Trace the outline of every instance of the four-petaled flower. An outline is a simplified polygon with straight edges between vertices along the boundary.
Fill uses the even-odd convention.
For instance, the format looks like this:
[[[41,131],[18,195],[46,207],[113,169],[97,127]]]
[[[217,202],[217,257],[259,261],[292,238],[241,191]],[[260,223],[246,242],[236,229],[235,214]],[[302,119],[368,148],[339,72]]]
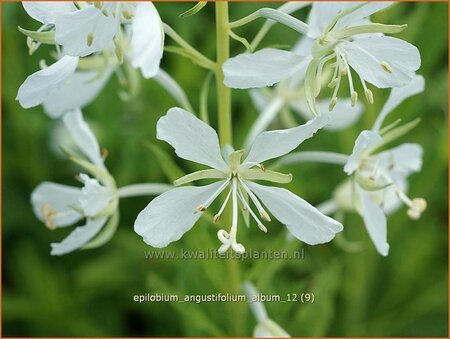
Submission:
[[[45,223],[49,230],[69,226],[85,218],[86,224],[77,228],[60,243],[52,243],[51,255],[62,255],[73,251],[84,246],[97,236],[103,228],[109,232],[117,227],[118,219],[118,214],[117,210],[118,202],[117,190],[114,180],[106,169],[97,140],[87,124],[83,119],[81,111],[77,109],[69,112],[63,117],[63,122],[86,160],[73,154],[70,158],[97,178],[92,178],[82,172],[78,177],[84,186],[80,188],[49,182],[41,183],[32,193],[31,200],[36,216]],[[107,233],[103,241],[108,240]]]
[[[372,129],[361,132],[357,139],[352,153],[345,164],[344,171],[353,178],[351,183],[344,184],[337,192],[338,201],[349,198],[342,197],[349,195],[353,205],[363,218],[368,232],[379,253],[384,256],[388,255],[389,246],[387,242],[387,225],[385,213],[389,213],[398,207],[402,203],[409,207],[407,213],[411,219],[418,219],[426,207],[426,201],[421,198],[410,199],[406,194],[407,186],[407,177],[412,173],[420,171],[422,164],[422,146],[415,144],[405,144],[380,152],[376,152],[383,146],[404,134],[416,125],[416,121],[397,127],[397,122],[380,130],[384,118],[399,104],[408,97],[424,90],[424,79],[420,76],[416,76],[409,85],[403,88],[393,89],[390,97],[381,112]]]
[[[320,94],[322,79],[322,75],[325,65],[330,63],[333,70],[333,75],[329,85],[334,91],[328,108],[332,110],[336,104],[342,76],[347,76],[352,104],[356,103],[358,95],[355,89],[352,74],[352,69],[360,79],[368,102],[373,103],[373,93],[366,87],[366,81],[379,88],[388,88],[405,86],[411,79],[420,65],[420,54],[416,47],[403,40],[382,35],[386,33],[397,33],[404,29],[406,25],[386,25],[368,22],[367,17],[385,8],[392,3],[369,2],[365,3],[338,3],[316,2],[312,7],[309,17],[309,24],[305,32],[310,39],[308,54],[301,55],[291,52],[271,48],[263,49],[253,54],[242,54],[228,60],[223,67],[226,85],[233,88],[252,88],[269,86],[291,76],[299,69],[306,57],[308,64],[305,83],[306,91],[306,98],[313,113],[318,114],[315,99]]]
[[[248,211],[262,231],[268,232],[261,219],[270,222],[270,217],[263,205],[297,238],[309,244],[318,244],[330,241],[343,228],[340,223],[324,215],[304,200],[286,189],[258,184],[254,180],[262,180],[280,183],[291,182],[292,176],[264,169],[263,162],[283,155],[293,150],[329,122],[328,115],[322,115],[299,127],[283,130],[276,130],[262,133],[257,137],[246,155],[241,151],[235,151],[230,147],[225,148],[222,156],[216,131],[188,112],[180,108],[173,108],[157,122],[157,138],[165,141],[172,146],[179,157],[211,167],[185,176],[176,181],[175,186],[201,179],[215,179],[219,182],[200,187],[188,186],[175,188],[155,198],[138,216],[133,229],[150,245],[156,247],[163,247],[181,238],[184,233],[190,230],[203,213],[220,194],[228,188],[224,202],[213,219],[217,222],[230,199],[232,206],[232,219],[230,231],[219,230],[217,234],[222,244],[219,249],[220,254],[230,248],[239,253],[246,251],[243,245],[237,242],[238,215],[239,204],[244,213]],[[256,208],[256,214],[250,206],[250,200]]]
[[[43,104],[45,110],[50,117],[58,117],[71,109],[84,106],[92,101],[102,89],[111,75],[123,61],[130,63],[133,68],[139,68],[146,79],[157,75],[163,52],[164,36],[161,19],[154,5],[150,1],[136,4],[119,2],[87,3],[78,8],[74,3],[28,2],[23,2],[23,6],[29,15],[43,24],[37,35],[30,35],[39,40],[39,34],[54,33],[54,43],[63,46],[55,63],[29,76],[19,88],[17,99],[24,108],[28,108]]]

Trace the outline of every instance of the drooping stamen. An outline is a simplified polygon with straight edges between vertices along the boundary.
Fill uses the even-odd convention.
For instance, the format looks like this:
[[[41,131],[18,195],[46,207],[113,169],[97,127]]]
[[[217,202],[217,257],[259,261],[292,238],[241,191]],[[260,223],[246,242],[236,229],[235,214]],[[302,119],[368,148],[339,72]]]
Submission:
[[[231,187],[223,203],[218,212],[213,218],[213,222],[216,223],[219,221],[220,217],[224,210],[227,204],[232,193],[232,189]]]
[[[262,219],[269,222],[272,220],[268,214],[262,206],[258,199],[255,195],[245,184],[240,178],[239,181],[241,185],[247,193],[252,201],[255,205]]]
[[[329,88],[334,88],[336,85],[338,81],[337,75],[338,77],[339,64],[338,60],[338,56],[336,53],[336,62],[334,64],[334,72],[332,78],[332,79],[328,85]]]
[[[397,195],[409,208],[407,212],[407,214],[411,219],[415,220],[419,219],[422,213],[426,210],[427,206],[426,200],[422,198],[418,198],[410,199],[398,186],[396,191]]]
[[[354,107],[357,101],[358,95],[356,91],[354,89],[353,81],[351,71],[347,61],[344,55],[341,54],[341,57],[348,76],[348,80],[350,89],[351,103],[352,107]]]
[[[366,84],[364,79],[360,76],[360,80],[362,84],[364,91],[366,99],[370,104],[373,104],[374,100],[373,99],[373,94],[371,90],[367,88]]]
[[[334,108],[337,103],[337,95],[340,87],[341,77],[341,63],[339,58],[339,54],[337,54],[338,60],[339,60],[337,63],[337,75],[336,82],[333,93],[332,97],[329,104],[329,111],[331,112]]]
[[[204,212],[209,206],[217,197],[228,185],[230,181],[230,179],[227,179],[212,195],[208,198],[206,202],[200,205],[195,209],[194,213],[199,212]]]
[[[254,219],[256,222],[258,226],[263,232],[267,233],[267,229],[262,223],[253,211],[244,197],[243,198],[242,191],[241,193],[239,188],[238,190],[238,196],[240,200],[246,209],[247,210],[248,210],[250,214]]]

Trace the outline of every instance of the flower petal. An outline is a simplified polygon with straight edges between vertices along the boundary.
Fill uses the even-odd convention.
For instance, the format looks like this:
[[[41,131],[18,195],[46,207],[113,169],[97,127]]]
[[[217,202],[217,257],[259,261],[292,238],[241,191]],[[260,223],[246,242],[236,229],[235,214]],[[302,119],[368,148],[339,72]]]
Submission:
[[[281,223],[285,224],[289,231],[298,239],[312,245],[324,243],[328,242],[333,239],[336,233],[342,231],[343,227],[339,222],[323,214],[307,202],[286,189],[267,186],[245,181],[248,186],[258,197],[269,210]]]
[[[361,103],[357,102],[352,108],[351,104],[351,100],[347,98],[338,101],[332,112],[329,113],[330,120],[330,124],[324,128],[324,130],[335,131],[342,130],[351,126],[358,120],[361,115],[363,107]],[[290,101],[291,108],[306,120],[312,119],[313,115],[309,108],[308,104],[303,100]],[[316,102],[318,113],[325,113],[329,112],[329,100],[319,100]]]
[[[371,15],[384,9],[392,5],[394,2],[367,2],[361,7],[349,14],[345,16],[338,20],[332,31],[335,31],[353,25],[358,24],[362,21],[367,18]],[[351,6],[358,5],[357,1],[356,3],[349,4],[348,8]]]
[[[369,36],[371,37],[359,38],[351,42],[345,42],[338,46],[345,53],[349,64],[363,79],[379,88],[399,87],[408,84],[414,76],[416,71],[420,66],[421,61],[420,54],[417,48],[408,42],[396,38],[385,36]],[[387,64],[390,70],[384,69],[383,64]]]
[[[81,189],[75,187],[49,182],[43,182],[34,189],[31,195],[31,201],[34,212],[38,219],[46,223],[49,228],[63,227],[71,225],[81,219],[82,215],[73,208],[79,207],[78,201],[81,196]]]
[[[63,118],[63,122],[70,133],[73,139],[77,145],[83,153],[92,163],[100,168],[105,169],[104,163],[101,154],[99,145],[95,136],[89,126],[84,120],[81,110],[77,108],[65,114]]]
[[[92,102],[103,88],[113,72],[113,69],[109,69],[100,75],[96,71],[80,72],[76,72],[57,87],[52,89],[52,90],[43,102],[44,111],[52,118],[58,118],[68,111],[79,107],[81,108]]]
[[[191,186],[179,187],[162,194],[151,201],[138,215],[134,225],[134,229],[136,233],[143,237],[144,241],[148,244],[154,247],[161,248],[166,246],[172,242],[179,240],[184,234],[191,229],[196,222],[201,216],[203,212],[196,212],[196,208],[202,204],[220,188],[224,181],[221,181],[216,183],[200,187]]]
[[[264,132],[257,136],[251,147],[249,153],[244,162],[245,163],[258,163],[281,156],[291,151],[296,148],[305,140],[312,137],[317,131],[325,126],[329,123],[330,119],[328,114],[323,114],[308,122],[303,125],[293,128],[282,130],[276,130]]]
[[[309,38],[315,39],[322,35],[328,27],[332,22],[336,15],[345,8],[349,6],[349,4],[344,2],[327,2],[322,1],[318,2],[314,2],[308,18],[309,29],[307,35]]]
[[[418,94],[424,91],[425,85],[425,81],[422,75],[415,75],[410,82],[406,85],[401,87],[393,88],[388,99],[384,105],[375,122],[372,130],[379,131],[384,121],[388,114],[392,111],[405,100],[410,97],[414,95]]]
[[[252,88],[256,88],[270,86],[294,74],[304,58],[292,52],[270,48],[266,48],[252,54],[248,53],[241,54],[226,61],[223,66],[223,70],[225,78],[224,81],[225,85],[231,88],[245,89]]]
[[[165,116],[161,117],[157,124],[157,138],[167,142],[174,148],[177,155],[181,158],[203,164],[219,170],[226,171],[228,167],[222,157],[217,134],[214,129],[190,113],[180,108],[175,107],[170,109]]]
[[[386,218],[382,209],[375,203],[371,199],[369,193],[357,187],[358,193],[360,197],[361,205],[361,213],[364,220],[365,225],[370,237],[376,248],[379,253],[384,256],[388,256],[389,246],[387,240],[387,225]]]
[[[28,77],[20,87],[16,98],[24,109],[39,105],[45,101],[55,87],[56,88],[73,75],[78,63],[78,57],[65,56],[50,66],[34,73]]]
[[[73,2],[57,2],[53,1],[49,2],[33,1],[23,1],[22,4],[25,10],[29,16],[38,21],[44,24],[54,24],[57,17],[60,15],[71,12],[77,10]]]
[[[364,151],[370,147],[375,145],[381,142],[382,140],[381,136],[377,133],[372,131],[364,130],[366,131],[362,131],[356,140],[352,153],[348,158],[347,162],[344,167],[344,171],[349,175],[356,171],[361,161]]]
[[[95,179],[91,178],[87,175],[81,172],[80,178],[84,185],[82,189],[82,195],[79,200],[82,209],[85,216],[89,217],[93,217],[99,214],[106,208],[113,198],[113,194],[110,189],[102,185]]]
[[[51,255],[61,255],[66,254],[80,248],[91,240],[101,229],[104,225],[108,217],[103,217],[101,218],[91,219],[87,219],[86,225],[78,227],[67,236],[62,242],[58,243],[51,243],[52,250],[51,251]]]
[[[164,34],[160,17],[154,5],[150,2],[137,4],[134,18],[132,22],[132,36],[131,40],[132,54],[132,63],[133,67],[140,68],[144,77],[149,78],[155,76],[158,72],[161,59],[163,55],[164,38]]]
[[[75,56],[85,56],[101,50],[107,47],[111,44],[114,37],[118,33],[119,23],[109,11],[107,16],[99,9],[92,5],[80,10],[60,15],[56,18],[55,25],[55,38],[57,43],[63,46],[65,54]]]
[[[381,152],[377,156],[380,165],[383,165],[391,172],[397,173],[401,175],[406,176],[414,172],[420,171],[422,166],[422,160],[423,150],[421,146],[417,144],[412,144],[406,143],[389,150]]]

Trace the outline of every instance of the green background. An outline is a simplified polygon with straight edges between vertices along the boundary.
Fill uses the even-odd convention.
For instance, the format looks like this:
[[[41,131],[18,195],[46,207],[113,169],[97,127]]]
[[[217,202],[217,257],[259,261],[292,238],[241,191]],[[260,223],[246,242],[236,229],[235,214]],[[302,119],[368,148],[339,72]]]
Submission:
[[[246,304],[232,303],[134,303],[132,295],[147,293],[199,294],[220,293],[240,293],[235,284],[250,278],[262,293],[285,295],[289,293],[312,292],[316,295],[314,304],[290,303],[266,303],[269,316],[293,336],[448,336],[448,305],[447,152],[447,59],[447,3],[403,3],[375,15],[374,21],[396,24],[407,23],[410,27],[397,36],[417,45],[422,54],[422,65],[419,71],[426,79],[426,91],[406,101],[391,114],[389,121],[400,118],[408,122],[420,116],[422,123],[396,143],[413,142],[421,144],[425,150],[423,171],[410,177],[411,197],[425,197],[429,207],[419,221],[408,220],[405,206],[388,218],[388,238],[391,248],[389,256],[384,258],[377,254],[358,215],[346,215],[343,236],[329,244],[311,247],[297,241],[286,243],[284,229],[275,221],[269,224],[269,233],[262,235],[253,223],[249,229],[240,225],[239,240],[250,250],[299,250],[303,245],[305,258],[301,260],[145,260],[144,251],[152,251],[133,230],[134,218],[152,197],[130,198],[120,202],[121,219],[118,231],[109,244],[94,250],[78,251],[62,257],[49,256],[50,242],[60,241],[69,230],[48,231],[33,215],[29,199],[32,191],[42,180],[77,185],[74,175],[80,170],[57,152],[55,141],[57,123],[45,116],[41,107],[25,110],[15,100],[18,88],[27,76],[36,71],[41,57],[51,62],[48,48],[42,48],[33,56],[28,56],[25,38],[16,30],[18,26],[36,30],[39,25],[27,16],[20,3],[2,3],[2,182],[2,294],[3,336],[251,336],[255,321]],[[175,102],[153,80],[142,80],[140,96],[125,103],[118,98],[119,85],[114,78],[84,113],[102,145],[110,152],[106,164],[120,186],[140,182],[170,182],[153,152],[148,146],[149,141],[173,158],[174,154],[171,148],[155,139],[155,123]],[[213,59],[215,50],[214,5],[210,4],[194,17],[178,18],[192,4],[156,3],[161,17],[195,47]],[[294,181],[286,187],[313,204],[329,199],[335,185],[346,177],[341,168],[331,165],[303,164],[283,169],[294,174]],[[371,126],[389,92],[373,88],[376,103],[368,108],[355,126],[342,132],[320,132],[301,146],[301,150],[326,150],[350,153],[357,134]],[[166,53],[162,65],[185,89],[194,106],[198,109],[198,94],[206,72],[179,56]],[[202,220],[177,243],[170,245],[169,251],[217,249],[216,228]],[[257,113],[245,91],[233,91],[233,118],[235,146],[239,147]],[[297,33],[277,25],[260,46],[292,45],[298,37]],[[230,3],[231,20],[243,17],[263,5],[244,3]],[[255,34],[263,21],[259,20],[235,32],[250,39]],[[216,128],[214,85],[209,103],[211,123]],[[173,159],[185,173],[197,169],[196,165],[177,159]],[[232,42],[233,55],[243,51],[242,45]],[[305,19],[306,11],[301,11],[298,16]],[[269,7],[277,7],[275,3],[265,3]],[[173,44],[168,37],[165,44]]]

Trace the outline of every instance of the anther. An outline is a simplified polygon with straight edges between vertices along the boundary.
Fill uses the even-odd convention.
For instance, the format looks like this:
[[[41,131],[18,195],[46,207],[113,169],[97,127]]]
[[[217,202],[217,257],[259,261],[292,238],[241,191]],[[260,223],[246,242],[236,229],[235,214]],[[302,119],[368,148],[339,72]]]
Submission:
[[[358,93],[356,91],[352,91],[351,96],[351,105],[353,108],[356,104],[358,97]]]
[[[383,69],[384,70],[389,73],[392,73],[393,72],[392,68],[387,62],[383,61],[380,64]]]
[[[86,40],[87,46],[90,47],[93,43],[94,37],[93,33],[89,32],[86,38]]]
[[[373,94],[371,90],[369,89],[365,89],[365,96],[367,100],[370,104],[373,104],[374,100],[373,99]]]

